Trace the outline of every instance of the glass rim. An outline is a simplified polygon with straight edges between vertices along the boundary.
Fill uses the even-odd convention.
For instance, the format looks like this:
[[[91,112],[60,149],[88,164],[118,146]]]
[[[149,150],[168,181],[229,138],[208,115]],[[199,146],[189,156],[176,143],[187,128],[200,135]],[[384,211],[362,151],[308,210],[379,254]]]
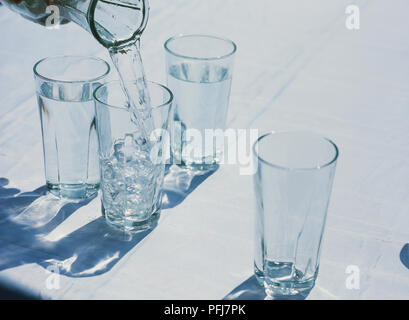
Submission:
[[[120,47],[129,43],[133,41],[137,41],[140,35],[142,34],[146,27],[149,16],[149,4],[145,0],[142,10],[142,20],[138,28],[134,31],[132,35],[127,37],[126,39],[118,40],[114,40],[110,41],[103,38],[98,30],[96,26],[95,15],[95,11],[99,0],[95,0],[91,2],[87,12],[87,19],[89,23],[90,30],[92,34],[99,43],[106,48],[109,49],[115,46]]]
[[[256,140],[253,144],[253,152],[257,159],[263,163],[271,167],[282,170],[287,171],[305,171],[320,170],[325,168],[336,162],[338,158],[339,154],[339,150],[336,144],[330,139],[326,137],[316,133],[309,131],[300,131],[297,130],[293,131],[274,131],[268,132],[262,135],[258,138]],[[334,158],[333,156],[330,161],[325,162],[324,164],[313,167],[287,167],[278,165],[266,160],[260,156],[256,149],[256,148],[260,141],[268,136],[283,134],[288,133],[299,134],[308,135],[314,135],[330,144],[333,148],[335,152]]]
[[[164,44],[164,47],[167,52],[173,55],[181,58],[200,61],[217,60],[221,60],[227,58],[231,56],[235,53],[237,49],[237,45],[230,39],[212,35],[200,34],[178,34],[180,35],[173,36],[166,40]],[[185,38],[196,38],[194,37],[201,38],[209,38],[218,40],[232,44],[233,49],[228,53],[220,56],[208,57],[197,57],[185,55],[177,53],[169,48],[169,43],[173,41],[178,40]]]
[[[91,56],[71,55],[58,55],[56,56],[51,56],[43,58],[36,62],[33,67],[33,71],[35,76],[45,81],[51,82],[62,83],[66,83],[66,84],[70,83],[74,84],[94,82],[100,80],[108,75],[111,69],[109,63],[103,59],[96,57]],[[66,80],[54,79],[50,77],[47,77],[39,73],[37,70],[38,67],[41,63],[56,59],[62,59],[64,58],[82,58],[96,61],[101,62],[105,65],[106,71],[102,74],[98,76],[87,79],[81,80]]]
[[[117,84],[122,88],[120,80],[113,80],[100,85],[95,89],[94,88],[93,94],[92,94],[95,101],[107,107],[117,109],[128,110],[127,106],[122,106],[114,105],[101,101],[96,95],[97,92],[103,87],[107,87],[110,85]],[[164,102],[159,105],[155,106],[151,106],[152,109],[156,109],[169,105],[173,102],[173,94],[170,89],[163,85],[159,83],[152,81],[147,81],[148,84],[153,84],[159,87],[160,87],[169,94],[169,97],[166,102]],[[126,81],[129,83],[130,82],[135,83],[131,81]]]

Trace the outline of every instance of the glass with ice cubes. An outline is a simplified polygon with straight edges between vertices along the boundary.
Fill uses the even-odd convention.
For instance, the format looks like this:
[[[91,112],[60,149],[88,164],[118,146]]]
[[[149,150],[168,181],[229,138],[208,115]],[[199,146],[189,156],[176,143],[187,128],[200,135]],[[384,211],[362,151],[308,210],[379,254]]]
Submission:
[[[97,129],[99,140],[99,150],[101,177],[102,205],[102,212],[108,223],[127,231],[141,231],[155,228],[161,209],[161,195],[165,166],[169,159],[170,152],[169,139],[169,127],[172,114],[172,106],[173,94],[165,87],[156,83],[148,82],[148,89],[150,93],[151,103],[150,111],[145,109],[143,121],[150,121],[154,128],[152,132],[145,132],[139,121],[130,116],[128,100],[122,89],[119,81],[113,81],[99,87],[94,93]],[[128,83],[127,86],[138,85]]]

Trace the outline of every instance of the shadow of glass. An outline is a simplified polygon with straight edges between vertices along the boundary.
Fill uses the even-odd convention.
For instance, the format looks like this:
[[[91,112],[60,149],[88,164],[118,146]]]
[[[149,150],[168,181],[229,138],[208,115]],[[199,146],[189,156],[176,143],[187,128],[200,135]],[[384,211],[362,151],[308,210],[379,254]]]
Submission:
[[[98,275],[108,271],[134,246],[150,233],[150,231],[133,234],[120,231],[109,226],[102,217],[96,219],[67,235],[63,235],[57,240],[50,240],[46,237],[79,208],[88,204],[93,198],[78,202],[73,202],[59,199],[48,193],[45,185],[31,192],[21,193],[19,189],[7,188],[8,179],[0,177],[0,242],[4,243],[0,248],[5,248],[1,254],[0,265],[0,271],[29,263],[36,263],[44,268],[57,267],[60,274],[72,277],[86,277]],[[12,244],[13,251],[5,247]]]
[[[266,294],[263,286],[260,285],[256,279],[257,278],[253,275],[231,291],[231,292],[224,297],[223,300],[262,300],[266,299]]]
[[[123,232],[108,225],[102,216],[91,222],[58,241],[49,248],[49,251],[53,256],[38,263],[46,268],[58,266],[59,273],[72,277],[84,277],[95,276],[109,271],[124,255],[149,234],[152,230],[142,232],[134,234]]]
[[[37,296],[29,293],[16,290],[16,289],[6,285],[2,284],[0,284],[0,300],[37,300],[41,299],[41,296]]]
[[[400,259],[404,266],[409,269],[409,243],[408,243],[404,245],[400,253]]]
[[[5,178],[0,178],[0,223],[10,218],[19,214],[23,211],[25,207],[29,205],[38,198],[46,194],[46,186],[43,186],[31,192],[20,193],[20,190],[15,188],[6,188],[9,182],[9,180]]]
[[[217,171],[217,169],[203,173],[192,173],[192,172],[179,167],[175,165],[166,168],[165,176],[164,180],[163,191],[162,208],[167,209],[172,208],[178,205],[192,192],[202,183],[210,176]]]
[[[246,280],[234,289],[227,295],[222,300],[305,300],[309,294],[311,290],[307,292],[301,294],[285,296],[275,297],[273,298],[266,295],[265,290],[263,286],[259,284],[255,276],[253,275]]]

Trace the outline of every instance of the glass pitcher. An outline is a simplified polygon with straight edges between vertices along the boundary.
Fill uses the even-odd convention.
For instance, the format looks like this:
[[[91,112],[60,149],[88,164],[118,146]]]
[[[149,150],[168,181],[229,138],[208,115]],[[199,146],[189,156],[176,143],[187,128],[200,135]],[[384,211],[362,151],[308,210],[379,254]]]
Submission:
[[[101,43],[105,48],[117,47],[139,38],[145,27],[148,19],[149,6],[147,0],[0,0],[0,2],[17,12],[27,19],[46,26],[51,14],[58,18],[60,25],[72,21],[79,25],[93,35],[97,41]]]

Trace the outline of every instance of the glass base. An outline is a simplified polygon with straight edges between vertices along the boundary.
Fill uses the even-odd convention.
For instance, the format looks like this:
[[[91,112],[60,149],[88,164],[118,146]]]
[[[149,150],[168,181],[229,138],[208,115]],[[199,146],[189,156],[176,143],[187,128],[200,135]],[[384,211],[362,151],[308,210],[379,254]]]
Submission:
[[[214,155],[210,155],[202,157],[190,158],[183,157],[180,148],[176,148],[172,150],[172,164],[176,165],[186,171],[191,173],[201,175],[213,171],[217,170],[222,159],[223,152],[217,151]]]
[[[122,231],[131,232],[135,233],[150,230],[155,228],[159,219],[160,213],[160,209],[156,210],[147,220],[139,221],[134,220],[130,217],[124,217],[118,218],[111,215],[107,212],[101,201],[101,208],[102,214],[108,224]]]
[[[219,168],[219,164],[215,162],[210,164],[202,163],[191,163],[187,164],[183,163],[177,164],[177,166],[186,171],[190,173],[195,174],[201,175],[209,172],[217,170]]]
[[[260,286],[264,286],[264,274],[256,265],[255,263],[254,265],[254,274],[256,279]]]
[[[255,276],[258,282],[262,286],[264,286],[267,297],[266,299],[305,299],[308,295],[314,286],[318,271],[315,274],[315,276],[305,279],[304,280],[296,269],[295,273],[293,277],[286,277],[286,279],[280,279],[276,277],[274,278],[266,276],[263,271],[261,271],[255,264],[254,269]]]
[[[99,184],[55,184],[47,182],[46,184],[49,192],[54,195],[60,198],[72,200],[76,201],[80,201],[92,197],[96,195],[99,189]]]

